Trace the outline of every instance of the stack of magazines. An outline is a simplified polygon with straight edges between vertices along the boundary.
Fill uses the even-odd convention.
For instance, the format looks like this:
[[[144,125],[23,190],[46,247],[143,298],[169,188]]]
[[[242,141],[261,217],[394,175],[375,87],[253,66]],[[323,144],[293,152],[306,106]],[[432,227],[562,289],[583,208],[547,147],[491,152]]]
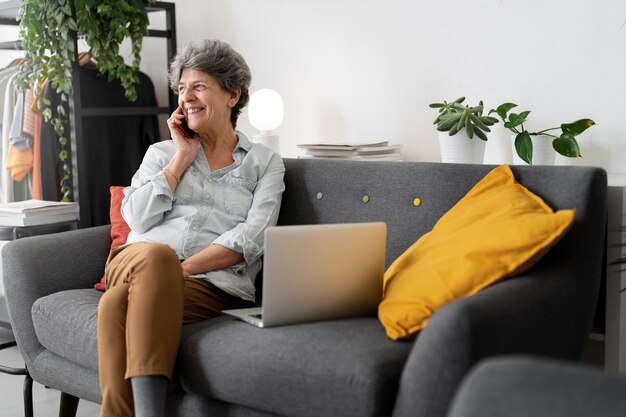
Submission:
[[[73,221],[79,218],[79,205],[74,202],[61,202],[37,200],[28,200],[23,201],[0,204],[0,226],[32,226]]]
[[[374,161],[372,160],[389,161],[402,161],[403,157],[401,153],[402,148],[402,144],[390,144],[386,141],[370,143],[352,143],[348,142],[342,143],[321,143],[301,144],[297,147],[303,150],[303,155],[298,156],[301,158],[344,159]]]

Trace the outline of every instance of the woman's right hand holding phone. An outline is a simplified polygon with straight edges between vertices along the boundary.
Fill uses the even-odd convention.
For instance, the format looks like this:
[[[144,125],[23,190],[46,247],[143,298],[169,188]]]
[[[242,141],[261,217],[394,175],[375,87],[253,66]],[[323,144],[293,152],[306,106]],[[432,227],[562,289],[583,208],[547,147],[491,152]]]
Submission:
[[[172,170],[173,172],[183,174],[195,159],[199,143],[199,139],[195,132],[189,131],[194,134],[192,138],[183,128],[183,122],[185,118],[184,110],[179,106],[171,115],[167,122],[171,137],[176,149],[176,153],[166,168]]]

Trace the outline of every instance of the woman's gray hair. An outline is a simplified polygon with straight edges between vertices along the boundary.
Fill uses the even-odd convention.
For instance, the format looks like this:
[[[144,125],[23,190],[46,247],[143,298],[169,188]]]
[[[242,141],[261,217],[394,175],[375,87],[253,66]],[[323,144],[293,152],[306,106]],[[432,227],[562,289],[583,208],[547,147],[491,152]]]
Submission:
[[[178,85],[184,68],[200,70],[212,76],[218,81],[222,88],[230,92],[240,89],[241,93],[239,100],[232,110],[231,117],[231,122],[234,128],[239,115],[249,100],[249,89],[251,81],[251,75],[249,67],[243,57],[228,44],[219,40],[190,41],[183,47],[182,51],[175,56],[170,65],[169,80],[170,86],[174,92],[178,93]]]

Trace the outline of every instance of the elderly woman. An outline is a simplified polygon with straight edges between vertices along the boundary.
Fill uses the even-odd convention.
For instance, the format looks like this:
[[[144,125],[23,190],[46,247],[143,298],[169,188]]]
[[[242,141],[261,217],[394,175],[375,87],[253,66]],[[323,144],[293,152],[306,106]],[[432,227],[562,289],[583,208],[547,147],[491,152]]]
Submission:
[[[235,128],[238,116],[249,100],[250,71],[242,56],[225,43],[216,39],[189,44],[174,58],[170,68],[170,85],[179,95],[179,106],[167,121],[172,139],[151,145],[124,196],[122,214],[131,229],[127,245],[112,250],[107,263],[107,289],[98,306],[98,338],[99,372],[102,395],[101,416],[164,416],[167,384],[171,379],[183,324],[195,322],[219,315],[222,310],[246,306],[255,300],[254,278],[261,268],[264,228],[276,224],[283,190],[284,165],[279,155],[264,146],[252,143]],[[188,125],[188,134],[182,127]]]

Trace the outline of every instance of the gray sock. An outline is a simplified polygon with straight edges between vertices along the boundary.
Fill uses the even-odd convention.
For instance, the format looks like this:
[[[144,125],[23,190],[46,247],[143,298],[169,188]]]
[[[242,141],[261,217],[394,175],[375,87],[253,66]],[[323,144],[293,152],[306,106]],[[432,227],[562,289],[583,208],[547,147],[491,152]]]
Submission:
[[[169,381],[167,377],[163,376],[140,376],[136,377],[132,377],[131,380],[135,413],[135,417],[165,417],[165,406],[167,394],[167,390]]]

